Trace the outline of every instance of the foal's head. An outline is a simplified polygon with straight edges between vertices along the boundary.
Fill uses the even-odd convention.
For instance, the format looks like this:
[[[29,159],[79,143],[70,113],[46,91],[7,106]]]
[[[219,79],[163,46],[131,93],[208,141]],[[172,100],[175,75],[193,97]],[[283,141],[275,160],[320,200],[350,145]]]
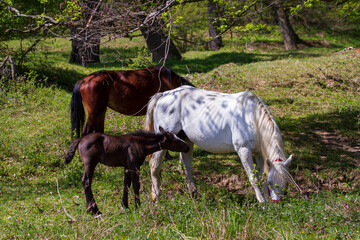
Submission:
[[[174,134],[169,132],[167,132],[160,126],[159,128],[160,132],[163,136],[163,138],[159,143],[160,148],[172,151],[181,152],[188,152],[190,149],[187,143],[178,137]]]
[[[281,159],[278,159],[273,162],[269,161],[270,160],[267,161],[269,166],[268,183],[268,194],[271,201],[278,201],[282,200],[282,196],[286,195],[289,181],[291,181],[291,177],[287,169],[291,162],[292,158],[292,156],[291,156],[285,161]]]

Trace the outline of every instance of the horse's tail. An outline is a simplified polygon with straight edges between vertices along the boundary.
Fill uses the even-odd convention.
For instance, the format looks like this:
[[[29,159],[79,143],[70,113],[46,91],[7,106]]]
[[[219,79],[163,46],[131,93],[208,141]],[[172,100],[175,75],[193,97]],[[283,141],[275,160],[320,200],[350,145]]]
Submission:
[[[64,162],[65,164],[69,164],[72,160],[76,152],[76,150],[81,139],[82,138],[78,138],[74,140],[70,146],[70,147],[65,157],[65,161]]]
[[[70,104],[71,116],[71,137],[73,140],[76,136],[77,138],[81,136],[82,127],[84,123],[85,116],[84,105],[83,107],[82,97],[80,91],[81,81],[80,81],[78,82],[77,82],[73,90],[73,93]]]
[[[163,93],[161,92],[156,94],[151,98],[151,99],[148,104],[147,110],[145,123],[144,127],[146,131],[154,131],[154,122],[153,117],[154,111],[156,104],[158,101],[163,95]]]

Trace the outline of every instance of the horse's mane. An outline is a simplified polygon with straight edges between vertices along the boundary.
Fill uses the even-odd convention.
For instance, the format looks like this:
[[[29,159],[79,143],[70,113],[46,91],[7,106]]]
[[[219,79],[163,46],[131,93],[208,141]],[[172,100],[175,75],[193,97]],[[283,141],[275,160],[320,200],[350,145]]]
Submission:
[[[187,78],[182,77],[175,72],[171,69],[164,66],[155,65],[154,67],[160,69],[161,69],[167,73],[170,79],[174,77],[175,78],[176,78],[180,79],[181,85],[181,86],[184,85],[189,85],[195,87],[191,82],[186,79]]]
[[[155,133],[151,131],[137,130],[139,131],[136,131],[125,134],[126,135],[138,136],[143,137],[158,137],[162,135],[163,134]]]
[[[175,73],[180,79],[181,81],[181,86],[184,85],[188,85],[194,87],[196,86],[194,85],[185,78],[180,76]]]
[[[110,70],[100,70],[95,72],[94,72],[88,75],[89,76],[91,76],[96,77],[105,73],[113,72]]]
[[[256,118],[258,135],[261,146],[262,155],[265,161],[268,158],[271,162],[277,159],[286,160],[285,155],[282,137],[279,129],[270,111],[265,104],[260,98],[256,97],[258,101],[256,107]]]
[[[287,181],[293,185],[302,193],[302,191],[283,164],[278,164],[273,161],[280,159],[284,162],[286,160],[285,155],[283,142],[281,134],[279,129],[270,111],[265,104],[261,99],[254,95],[258,99],[256,116],[257,120],[257,125],[262,154],[264,160],[268,159],[273,162],[273,165],[277,173],[273,175],[277,182],[281,182],[285,183]],[[269,168],[266,166],[265,169],[265,173],[268,173]],[[264,162],[267,165],[267,161]]]

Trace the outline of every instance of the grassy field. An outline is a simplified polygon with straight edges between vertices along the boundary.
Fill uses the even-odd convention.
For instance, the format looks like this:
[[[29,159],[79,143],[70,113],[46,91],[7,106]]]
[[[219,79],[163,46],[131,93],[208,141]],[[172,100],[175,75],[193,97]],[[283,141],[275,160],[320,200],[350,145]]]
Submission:
[[[261,97],[273,113],[283,135],[286,152],[295,156],[290,172],[303,191],[301,195],[294,187],[284,202],[259,204],[236,154],[211,154],[196,147],[193,160],[194,177],[201,195],[196,199],[189,198],[176,153],[172,153],[174,160],[164,162],[162,174],[162,195],[158,203],[150,201],[150,183],[149,168],[146,161],[141,170],[141,207],[135,211],[132,191],[129,196],[131,211],[122,209],[120,200],[123,188],[123,169],[98,166],[95,175],[93,191],[100,210],[104,213],[104,217],[98,220],[87,214],[81,181],[83,166],[77,154],[72,163],[65,167],[62,163],[66,152],[71,143],[69,105],[72,87],[77,80],[90,73],[102,69],[129,69],[135,67],[136,59],[149,60],[146,54],[138,54],[144,44],[142,40],[127,41],[123,40],[102,49],[102,63],[87,67],[75,66],[67,63],[71,44],[66,40],[51,39],[39,46],[39,52],[30,55],[25,68],[37,70],[29,72],[24,80],[17,82],[1,81],[0,96],[0,211],[0,239],[230,239],[360,239],[360,148],[359,144],[360,92],[360,54],[350,51],[334,54],[353,43],[354,39],[346,41],[329,36],[330,47],[325,47],[321,44],[323,39],[309,39],[316,47],[284,52],[276,40],[268,41],[252,41],[245,45],[244,41],[225,39],[226,47],[219,52],[201,51],[190,51],[183,53],[184,61],[167,61],[168,66],[200,88],[232,93],[249,90]],[[105,121],[105,133],[118,134],[142,129],[144,117],[127,117],[109,110]],[[6,43],[15,49],[18,43],[14,41]],[[77,220],[72,222],[63,210]]]

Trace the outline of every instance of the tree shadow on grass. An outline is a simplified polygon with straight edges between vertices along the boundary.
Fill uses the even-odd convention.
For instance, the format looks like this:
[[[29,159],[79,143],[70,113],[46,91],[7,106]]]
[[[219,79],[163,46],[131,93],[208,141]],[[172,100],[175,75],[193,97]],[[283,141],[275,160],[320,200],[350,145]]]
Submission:
[[[42,78],[45,76],[47,80],[46,83],[48,85],[54,85],[63,89],[69,92],[73,92],[72,91],[76,82],[86,76],[86,74],[80,73],[78,71],[70,69],[66,69],[54,66],[37,64],[39,65],[34,66],[30,68],[22,68],[23,72],[28,72],[31,70],[35,70],[39,77]]]
[[[323,114],[314,114],[307,117],[295,119],[285,117],[281,118],[277,121],[280,129],[285,137],[285,141],[289,141],[294,149],[296,157],[296,164],[302,168],[313,170],[326,169],[335,171],[340,170],[350,170],[360,166],[360,149],[357,132],[357,117],[359,112],[355,110],[344,112],[334,112]]]
[[[179,74],[187,74],[189,70],[191,73],[206,73],[217,68],[222,65],[230,63],[234,63],[240,65],[258,62],[265,61],[272,61],[276,60],[289,58],[289,53],[282,53],[276,54],[256,53],[234,52],[221,52],[217,53],[214,53],[204,58],[191,59],[187,59],[183,60],[179,63],[179,61],[169,60],[165,64]],[[322,56],[318,54],[295,53],[290,57],[297,58],[302,58],[311,56],[315,57]]]
[[[70,92],[72,91],[75,83],[79,80],[83,79],[87,74],[72,69],[67,67],[61,67],[57,64],[63,62],[68,62],[70,52],[48,51],[46,54],[46,60],[40,59],[43,57],[39,57],[29,60],[32,62],[29,66],[24,68],[22,72],[27,72],[31,70],[35,70],[39,76],[47,76],[47,84],[58,86]],[[129,48],[101,48],[101,63],[90,64],[84,67],[90,69],[103,69],[120,70],[129,66],[132,62],[132,58],[136,57],[138,49],[137,47],[133,47]]]
[[[201,57],[201,51],[198,58],[180,60],[170,60],[166,61],[166,66],[172,69],[180,75],[186,75],[190,70],[190,73],[205,73],[215,69],[224,64],[233,63],[240,65],[264,61],[272,61],[280,59],[285,59],[290,57],[294,58],[315,57],[322,56],[319,54],[311,54],[303,52],[266,53],[256,53],[234,52],[217,52],[209,53],[205,58]],[[48,83],[55,84],[67,90],[71,91],[76,82],[87,75],[80,73],[75,70],[61,68],[56,66],[56,62],[61,62],[68,61],[69,52],[54,52],[46,52],[47,58],[54,59],[55,63],[35,63],[32,69],[35,69],[39,73],[48,77]],[[101,49],[101,62],[99,63],[91,64],[85,67],[89,69],[103,69],[120,70],[128,67],[133,63],[133,59],[138,56],[138,47],[120,48],[115,48],[105,47]]]
[[[59,68],[53,67],[54,68],[38,69],[38,73],[47,76],[47,84],[54,85],[59,87],[69,92],[72,92],[75,84],[78,81],[82,79],[87,75],[85,74],[79,73],[78,71],[74,70]]]

